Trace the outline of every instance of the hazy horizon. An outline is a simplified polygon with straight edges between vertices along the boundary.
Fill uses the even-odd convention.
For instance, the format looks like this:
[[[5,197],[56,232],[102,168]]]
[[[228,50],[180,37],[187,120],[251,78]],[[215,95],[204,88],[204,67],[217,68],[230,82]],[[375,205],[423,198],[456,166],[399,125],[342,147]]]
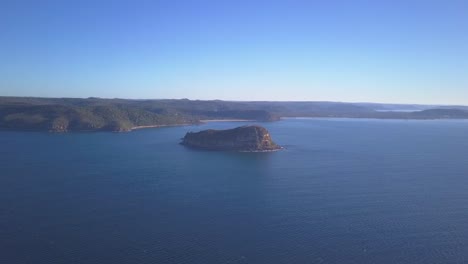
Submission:
[[[0,96],[64,97],[86,98],[90,96],[108,98],[187,98],[203,100],[248,101],[306,101],[369,102],[395,104],[468,105],[468,18],[465,13],[468,3],[464,1],[394,1],[385,3],[362,1],[329,1],[325,2],[291,1],[93,1],[68,2],[48,0],[39,2],[38,1],[4,1],[0,6],[3,11],[0,17],[0,57]]]
[[[214,101],[237,102],[268,102],[291,103],[305,103],[309,102],[314,103],[333,103],[356,104],[380,104],[384,105],[421,106],[464,106],[462,107],[468,106],[468,104],[431,104],[409,103],[397,103],[367,102],[363,102],[359,101],[355,102],[351,101],[336,101],[330,100],[326,101],[322,100],[247,100],[235,100],[213,99],[208,99],[186,98],[139,98],[137,97],[133,98],[111,97],[99,97],[95,96],[79,97],[59,97],[61,96],[53,97],[31,96],[4,96],[0,95],[0,97],[23,98],[29,98],[52,99],[90,99],[117,100],[179,100],[202,101]]]

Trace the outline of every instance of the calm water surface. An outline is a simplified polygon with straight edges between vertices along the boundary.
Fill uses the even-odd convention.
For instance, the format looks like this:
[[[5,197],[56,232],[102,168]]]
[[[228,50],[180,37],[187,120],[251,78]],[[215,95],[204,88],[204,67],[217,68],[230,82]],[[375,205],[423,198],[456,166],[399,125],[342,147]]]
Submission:
[[[239,153],[194,151],[177,144],[186,132],[210,128],[230,128],[244,123],[212,123],[200,126],[138,130],[131,133],[80,133],[58,134],[27,132],[0,132],[0,263],[159,263],[239,264],[243,263],[468,263],[468,121],[396,121],[328,119],[289,119],[278,122],[261,124],[269,129],[275,141],[287,148],[283,151],[272,153]]]

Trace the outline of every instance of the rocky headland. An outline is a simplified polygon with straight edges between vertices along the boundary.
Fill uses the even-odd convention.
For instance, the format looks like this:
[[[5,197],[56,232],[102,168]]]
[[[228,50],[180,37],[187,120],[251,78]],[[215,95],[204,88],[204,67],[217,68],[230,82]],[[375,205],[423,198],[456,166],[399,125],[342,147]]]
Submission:
[[[277,121],[283,118],[297,117],[344,118],[413,119],[417,120],[436,119],[468,119],[468,106],[405,105],[361,103],[311,102],[266,102],[254,101],[248,102],[209,100],[168,99],[142,100],[92,98],[48,98],[26,97],[0,97],[0,130],[65,132],[106,131],[125,132],[140,128],[158,127],[180,125],[192,125],[207,121],[249,121],[262,122]]]

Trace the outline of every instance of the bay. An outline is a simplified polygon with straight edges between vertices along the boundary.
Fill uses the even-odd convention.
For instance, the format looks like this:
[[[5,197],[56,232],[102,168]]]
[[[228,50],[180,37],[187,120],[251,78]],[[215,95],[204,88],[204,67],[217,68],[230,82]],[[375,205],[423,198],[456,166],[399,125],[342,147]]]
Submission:
[[[421,121],[350,119],[295,119],[259,124],[269,129],[274,141],[286,148],[282,151],[267,153],[244,153],[201,151],[186,148],[178,144],[186,132],[211,128],[220,129],[253,123],[245,122],[219,122],[200,125],[137,130],[130,133],[79,133],[57,134],[34,132],[0,132],[0,263],[291,263],[467,263],[468,256],[468,121]]]

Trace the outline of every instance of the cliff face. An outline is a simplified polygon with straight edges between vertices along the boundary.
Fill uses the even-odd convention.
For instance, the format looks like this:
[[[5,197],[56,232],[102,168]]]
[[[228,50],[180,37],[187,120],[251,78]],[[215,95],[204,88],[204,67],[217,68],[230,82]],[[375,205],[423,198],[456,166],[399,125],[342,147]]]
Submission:
[[[281,147],[277,145],[273,142],[269,133],[265,128],[258,126],[245,126],[226,130],[206,130],[198,132],[188,132],[182,140],[181,144],[191,147],[212,150],[223,150],[246,151],[271,151],[280,149]]]

